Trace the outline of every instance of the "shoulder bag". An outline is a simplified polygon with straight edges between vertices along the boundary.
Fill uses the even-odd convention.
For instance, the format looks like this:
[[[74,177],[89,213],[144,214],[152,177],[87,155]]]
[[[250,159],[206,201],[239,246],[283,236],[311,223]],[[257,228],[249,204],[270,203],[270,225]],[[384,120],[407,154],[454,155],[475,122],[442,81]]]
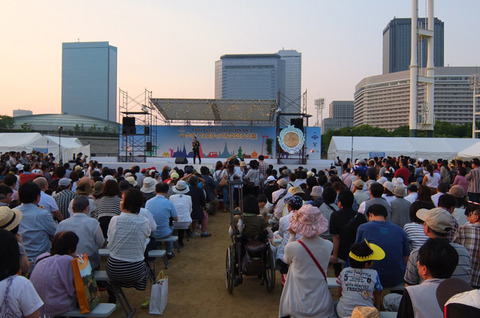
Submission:
[[[318,268],[321,272],[326,282],[327,280],[327,278],[325,273],[323,269],[320,265],[317,260],[314,256],[310,250],[305,244],[303,241],[299,240],[297,240],[304,248],[312,259]]]

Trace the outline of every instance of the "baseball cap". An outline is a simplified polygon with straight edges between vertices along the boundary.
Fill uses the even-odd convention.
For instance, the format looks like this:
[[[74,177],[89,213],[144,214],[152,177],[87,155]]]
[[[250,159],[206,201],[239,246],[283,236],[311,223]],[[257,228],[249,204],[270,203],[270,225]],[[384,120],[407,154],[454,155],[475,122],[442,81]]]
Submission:
[[[445,234],[454,227],[454,218],[449,212],[442,208],[434,208],[429,210],[427,209],[419,209],[416,214],[419,219],[425,222],[427,226],[431,229],[436,232]]]

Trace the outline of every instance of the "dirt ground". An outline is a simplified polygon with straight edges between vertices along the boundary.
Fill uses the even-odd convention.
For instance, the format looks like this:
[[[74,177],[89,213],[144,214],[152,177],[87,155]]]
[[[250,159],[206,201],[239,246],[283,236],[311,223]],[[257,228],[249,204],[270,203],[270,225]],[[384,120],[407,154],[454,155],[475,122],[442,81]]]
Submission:
[[[171,265],[165,272],[169,278],[168,303],[162,317],[254,317],[277,317],[282,288],[280,282],[280,278],[277,270],[276,285],[272,292],[268,292],[265,286],[260,285],[261,280],[256,277],[244,277],[242,284],[234,288],[233,295],[229,294],[225,286],[225,267],[226,251],[231,241],[227,231],[230,222],[229,213],[219,212],[217,214],[209,217],[209,231],[213,235],[208,238],[197,237],[185,242],[185,246],[180,253],[175,252],[175,256],[171,261]],[[132,306],[136,308],[135,317],[149,317],[148,309],[142,309],[141,304],[150,294],[150,285],[146,291],[140,291],[130,288],[124,290]],[[124,312],[118,307],[111,317],[125,317]],[[163,260],[156,259],[156,271],[164,268]],[[107,293],[102,291],[102,301],[107,302]]]

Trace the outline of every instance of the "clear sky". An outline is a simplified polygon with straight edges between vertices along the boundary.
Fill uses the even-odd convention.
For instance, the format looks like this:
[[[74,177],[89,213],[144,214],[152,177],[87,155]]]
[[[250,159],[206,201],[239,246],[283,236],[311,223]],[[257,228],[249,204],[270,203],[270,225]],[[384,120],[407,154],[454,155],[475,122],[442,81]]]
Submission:
[[[18,0],[0,0],[1,7],[0,14],[0,114],[12,116],[12,109],[27,109],[37,113],[61,113],[61,78],[62,42],[108,41],[118,48],[118,87],[134,96],[142,95],[146,87],[157,98],[214,98],[214,64],[223,54],[246,53],[274,53],[281,49],[295,49],[302,53],[302,92],[308,91],[309,114],[314,115],[310,123],[315,122],[314,100],[323,96],[327,105],[333,100],[353,100],[354,87],[362,78],[382,73],[382,31],[393,17],[411,17],[411,0],[245,0],[241,1],[221,0],[135,0],[86,0],[82,1],[64,0],[35,1]],[[480,0],[436,0],[435,5],[435,16],[445,22],[445,66],[475,66],[480,64]],[[420,16],[424,16],[426,0],[419,0]]]

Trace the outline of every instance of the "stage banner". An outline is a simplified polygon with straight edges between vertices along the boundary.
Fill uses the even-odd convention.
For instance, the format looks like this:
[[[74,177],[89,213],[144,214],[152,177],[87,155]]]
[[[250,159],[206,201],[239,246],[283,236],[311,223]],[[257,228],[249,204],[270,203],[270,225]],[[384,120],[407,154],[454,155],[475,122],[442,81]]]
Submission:
[[[257,159],[260,154],[267,158],[276,158],[276,127],[244,126],[157,126],[157,141],[156,145],[152,145],[157,157],[171,158],[182,157],[193,158],[192,142],[194,135],[200,143],[200,156],[203,158],[227,158],[235,154],[239,157],[247,159]],[[305,136],[306,154],[311,159],[320,159],[321,132],[320,127],[307,127]],[[299,153],[291,155],[287,153],[282,153],[282,158],[297,158]],[[120,153],[125,152],[124,143],[120,141]],[[138,142],[144,141],[144,136],[137,135],[132,138],[138,138]]]

